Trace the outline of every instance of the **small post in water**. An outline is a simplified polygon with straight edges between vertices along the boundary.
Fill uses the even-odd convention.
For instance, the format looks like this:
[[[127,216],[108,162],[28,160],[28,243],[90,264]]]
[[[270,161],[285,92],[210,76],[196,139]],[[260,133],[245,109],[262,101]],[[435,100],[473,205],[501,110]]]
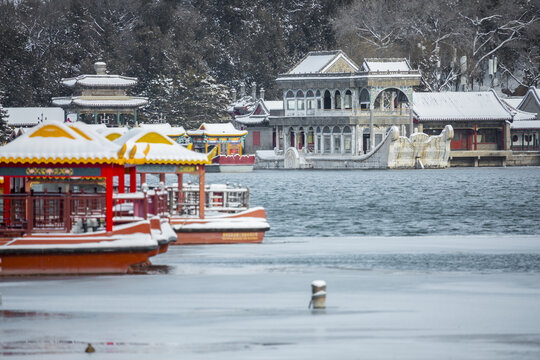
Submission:
[[[311,283],[312,291],[312,297],[310,303],[308,307],[311,307],[313,304],[313,309],[325,309],[326,291],[326,282],[323,280],[316,280]]]

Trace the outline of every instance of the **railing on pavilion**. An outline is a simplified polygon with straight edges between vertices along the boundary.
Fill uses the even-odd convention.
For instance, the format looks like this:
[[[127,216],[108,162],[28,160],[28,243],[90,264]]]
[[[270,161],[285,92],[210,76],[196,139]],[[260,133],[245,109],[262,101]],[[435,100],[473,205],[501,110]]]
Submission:
[[[61,233],[94,231],[99,229],[103,229],[106,222],[106,193],[45,193],[17,194],[0,194],[0,231],[17,235],[46,232],[56,232]],[[151,192],[145,193],[137,193],[115,194],[113,201],[113,223],[123,223],[143,219],[147,219],[149,215],[168,216],[168,205],[167,192]]]
[[[249,209],[249,188],[235,185],[205,185],[205,213],[215,211],[226,213],[234,213]],[[180,192],[177,186],[168,187],[169,209],[169,213],[175,215],[199,216],[199,184],[184,184]]]

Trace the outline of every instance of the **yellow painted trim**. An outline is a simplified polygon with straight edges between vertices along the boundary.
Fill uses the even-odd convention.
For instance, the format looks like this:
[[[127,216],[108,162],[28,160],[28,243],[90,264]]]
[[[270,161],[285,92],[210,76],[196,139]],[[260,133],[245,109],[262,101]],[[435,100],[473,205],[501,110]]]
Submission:
[[[217,152],[218,146],[215,146],[210,152],[205,155],[207,155],[208,163],[211,163],[212,159],[215,157]]]
[[[75,140],[75,137],[74,137],[63,129],[57,126],[57,125],[50,124],[42,127],[37,130],[29,136],[30,138],[39,136],[42,137],[63,137]]]
[[[191,143],[187,145],[187,149],[189,150],[193,150],[193,143]]]
[[[125,143],[124,143],[121,149],[120,149],[118,153],[118,157],[121,158],[123,157],[127,149],[127,147]]]
[[[246,130],[245,132],[233,134],[228,134],[218,133],[220,134],[205,133],[206,136],[223,137],[237,137],[246,135],[248,133]]]
[[[54,158],[35,158],[37,157],[29,158],[12,158],[0,157],[0,162],[6,164],[10,163],[17,164],[26,164],[30,163],[39,164],[101,164],[123,164],[122,160],[115,158]]]
[[[76,132],[81,136],[86,139],[90,141],[94,140],[93,139],[89,137],[89,136],[84,133],[78,128],[71,126],[70,128]]]
[[[146,155],[144,156],[147,156],[150,150],[150,144],[147,144],[147,146],[143,153]]]
[[[172,145],[172,142],[164,136],[158,133],[154,132],[149,132],[136,141],[136,143],[146,143],[163,144]]]
[[[107,138],[107,139],[111,141],[117,140],[116,139],[121,137],[122,135],[118,133],[111,133],[105,137]]]
[[[129,157],[129,159],[134,159],[134,157],[137,151],[137,147],[135,144],[130,152]]]

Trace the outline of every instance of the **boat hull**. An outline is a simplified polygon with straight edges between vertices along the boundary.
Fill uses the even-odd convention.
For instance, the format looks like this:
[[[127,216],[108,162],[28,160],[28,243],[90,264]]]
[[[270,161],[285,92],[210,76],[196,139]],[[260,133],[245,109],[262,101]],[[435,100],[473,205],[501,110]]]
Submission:
[[[171,245],[221,244],[250,243],[262,243],[265,233],[270,227],[266,220],[265,212],[263,208],[254,208],[235,214],[225,214],[212,216],[202,219],[179,217],[174,216],[169,219],[172,227],[177,234],[177,241]]]
[[[207,165],[206,170],[210,172],[239,173],[252,172],[254,167],[255,157],[254,155],[240,155],[220,155],[213,158],[211,165]]]
[[[152,236],[149,220],[114,227],[112,232],[99,231],[94,233],[74,234],[67,234],[49,233],[26,235],[18,238],[2,239],[0,249],[0,276],[31,275],[71,275],[94,274],[124,274],[129,272],[131,266],[147,263],[149,258],[164,250]]]
[[[32,253],[16,251],[9,253],[0,255],[1,263],[0,276],[37,275],[73,275],[96,274],[124,274],[129,272],[131,266],[138,264],[147,262],[151,255],[149,251],[145,249],[138,251],[134,250],[126,251],[114,251],[112,248],[110,252],[95,252],[79,251],[74,253],[64,252],[38,253],[32,254]]]

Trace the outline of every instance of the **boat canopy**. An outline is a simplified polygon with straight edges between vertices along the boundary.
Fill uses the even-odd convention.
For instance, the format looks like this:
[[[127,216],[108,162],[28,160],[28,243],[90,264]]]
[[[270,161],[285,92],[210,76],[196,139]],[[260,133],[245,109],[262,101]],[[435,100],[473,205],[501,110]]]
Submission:
[[[108,141],[96,132],[83,125],[72,126],[59,122],[50,122],[38,125],[12,141],[0,148],[0,162],[16,164],[121,164],[125,162],[122,146]]]
[[[126,150],[126,162],[129,164],[161,164],[184,165],[201,165],[210,163],[206,154],[199,153],[189,150],[177,143],[167,136],[152,130],[141,128],[133,128],[125,134],[114,141],[114,143],[120,146],[125,146]]]

